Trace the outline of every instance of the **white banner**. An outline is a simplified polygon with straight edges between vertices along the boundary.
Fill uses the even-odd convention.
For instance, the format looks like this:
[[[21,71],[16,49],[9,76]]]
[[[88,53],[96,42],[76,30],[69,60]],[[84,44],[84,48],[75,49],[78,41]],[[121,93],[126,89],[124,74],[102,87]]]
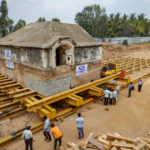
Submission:
[[[5,59],[11,60],[11,51],[9,50],[5,50]]]
[[[6,60],[5,64],[6,62],[6,67],[12,69],[14,69],[14,62]]]
[[[88,65],[87,64],[83,64],[85,65],[76,66],[76,76],[82,75],[87,73],[88,72],[87,68],[88,70]]]

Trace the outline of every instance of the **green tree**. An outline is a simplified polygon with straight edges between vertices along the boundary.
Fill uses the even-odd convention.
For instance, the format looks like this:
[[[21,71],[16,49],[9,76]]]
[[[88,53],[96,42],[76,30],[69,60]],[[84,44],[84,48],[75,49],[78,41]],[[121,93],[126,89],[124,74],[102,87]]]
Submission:
[[[37,19],[39,20],[36,22],[46,22],[46,21],[45,17],[41,17]]]
[[[26,26],[26,22],[24,20],[20,19],[19,20],[14,27],[14,31],[15,31],[25,26]]]
[[[56,18],[53,18],[52,21],[56,22],[60,22],[60,19]]]
[[[0,8],[1,17],[0,15],[0,31],[2,35],[2,37],[6,36],[8,33],[8,11],[7,4],[6,0],[2,0]]]
[[[85,29],[91,36],[100,38],[107,37],[114,37],[118,36],[121,37],[126,36],[130,37],[139,36],[148,36],[148,34],[150,31],[150,21],[148,18],[147,19],[143,13],[136,15],[135,13],[131,13],[129,16],[125,14],[121,15],[120,13],[107,15],[106,12],[105,8],[101,8],[100,6],[95,4],[95,5],[88,6],[83,9],[82,12],[77,13],[75,17],[75,22]]]
[[[10,33],[14,31],[14,25],[13,27],[14,21],[13,20],[9,18],[8,21],[8,25],[9,33]]]
[[[101,8],[100,5],[95,5],[97,4],[89,6],[88,6],[83,9],[82,12],[77,13],[75,17],[75,22],[84,28],[88,33],[94,37],[100,37],[102,38],[107,35],[107,31],[108,19],[107,17],[105,8]]]

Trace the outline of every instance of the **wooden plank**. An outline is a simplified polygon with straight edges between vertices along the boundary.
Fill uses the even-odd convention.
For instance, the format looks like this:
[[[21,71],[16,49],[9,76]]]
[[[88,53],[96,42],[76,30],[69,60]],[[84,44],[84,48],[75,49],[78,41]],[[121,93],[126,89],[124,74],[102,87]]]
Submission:
[[[107,138],[119,140],[124,140],[130,143],[134,143],[134,145],[137,141],[133,139],[124,137],[122,136],[118,136],[108,133],[107,136]]]
[[[99,138],[96,139],[103,144],[110,146],[110,142],[99,137]]]
[[[117,150],[117,148],[116,147],[112,147],[111,150]]]
[[[139,141],[144,144],[148,147],[149,150],[150,148],[150,144],[149,144],[146,142],[142,140]]]
[[[68,147],[73,149],[74,150],[79,150],[78,146],[77,145],[73,143],[67,142],[67,145]]]
[[[91,132],[85,142],[85,144],[83,148],[85,150],[86,150],[88,142],[88,141],[94,134],[95,133]]]
[[[150,144],[150,138],[143,138],[139,137],[138,136],[137,141],[140,141],[141,140],[146,142]]]
[[[117,147],[118,148],[124,147],[125,148],[129,148],[135,150],[135,145],[131,144],[124,143],[114,142],[110,142],[110,145],[113,146]]]
[[[91,138],[87,141],[96,147],[100,150],[103,150],[104,148],[103,144],[102,144],[95,139],[93,138]]]
[[[132,150],[129,148],[124,148],[122,146],[120,150]]]
[[[144,148],[145,146],[145,144],[141,143],[139,143],[135,148],[136,150],[140,150]]]

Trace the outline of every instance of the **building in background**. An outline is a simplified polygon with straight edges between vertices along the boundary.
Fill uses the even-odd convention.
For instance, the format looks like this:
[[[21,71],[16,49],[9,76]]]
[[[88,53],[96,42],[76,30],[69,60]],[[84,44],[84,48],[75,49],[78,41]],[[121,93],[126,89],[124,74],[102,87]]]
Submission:
[[[88,82],[95,79],[99,78],[100,69],[100,65],[102,57],[102,49],[101,44],[97,42],[84,30],[80,26],[73,24],[69,24],[53,22],[39,22],[37,23],[30,24],[24,27],[0,40],[0,70],[1,74],[5,75],[29,87],[29,88],[47,96],[69,89],[70,87],[74,87]]]

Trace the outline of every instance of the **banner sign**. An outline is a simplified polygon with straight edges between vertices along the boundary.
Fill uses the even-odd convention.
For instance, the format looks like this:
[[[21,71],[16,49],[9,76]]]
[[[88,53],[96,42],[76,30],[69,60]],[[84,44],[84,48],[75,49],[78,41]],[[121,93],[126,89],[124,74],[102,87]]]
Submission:
[[[76,76],[82,75],[87,73],[88,65],[87,64],[83,64],[85,65],[76,66]]]
[[[5,59],[10,60],[11,60],[11,51],[9,50],[5,50]]]
[[[14,69],[14,63],[11,61],[6,60],[5,64],[6,62],[6,67],[10,69]]]

